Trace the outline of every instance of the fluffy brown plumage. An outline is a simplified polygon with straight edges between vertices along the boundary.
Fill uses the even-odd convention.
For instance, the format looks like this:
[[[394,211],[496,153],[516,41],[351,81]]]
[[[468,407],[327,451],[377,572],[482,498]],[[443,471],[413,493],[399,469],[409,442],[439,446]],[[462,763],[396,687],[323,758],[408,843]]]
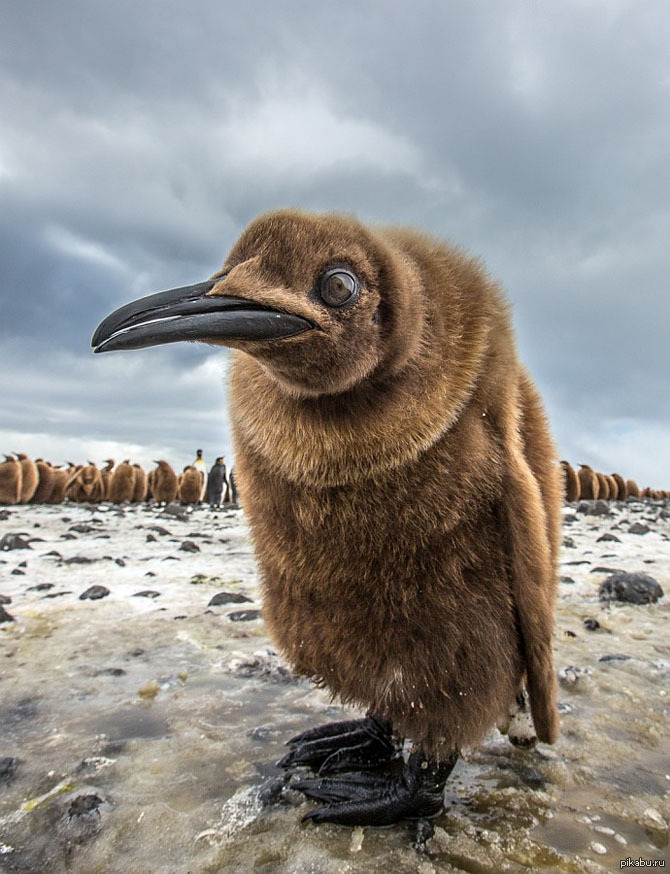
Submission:
[[[55,483],[52,467],[49,462],[37,458],[36,463],[38,474],[38,484],[31,500],[32,503],[44,503],[49,502]]]
[[[579,479],[574,469],[567,460],[562,460],[560,463],[562,468],[564,492],[564,497],[567,502],[573,502],[579,500],[580,496],[580,486]]]
[[[133,498],[135,486],[136,470],[127,458],[113,470],[109,485],[108,500],[114,503],[131,502]]]
[[[610,486],[604,474],[596,471],[596,477],[598,481],[598,497],[603,500],[613,499],[613,495],[611,495],[610,490]]]
[[[202,487],[202,479],[201,472],[192,466],[187,466],[184,470],[179,482],[178,495],[178,500],[184,503],[199,503]]]
[[[105,467],[101,469],[101,474],[103,482],[104,494],[104,498],[105,500],[109,499],[109,494],[110,484],[115,462],[114,459],[107,459],[105,462]]]
[[[37,488],[39,480],[39,475],[37,465],[24,453],[15,453],[22,469],[21,486],[20,503],[28,503],[32,498]]]
[[[148,493],[148,486],[147,475],[143,468],[138,464],[133,465],[135,471],[134,482],[134,486],[132,500],[134,502],[143,502],[147,499]]]
[[[599,496],[599,484],[597,476],[591,467],[585,464],[581,464],[577,473],[580,484],[580,496],[582,499],[589,500],[597,499]]]
[[[0,464],[0,504],[9,505],[13,505],[19,503],[21,498],[22,472],[22,468],[20,462],[11,455],[5,455],[5,461]]]
[[[626,488],[627,496],[639,498],[640,496],[640,490],[635,480],[629,479],[625,482]]]
[[[612,476],[616,483],[617,487],[617,491],[616,495],[612,495],[613,500],[625,501],[627,496],[627,492],[626,483],[621,475],[617,473],[613,473]]]
[[[231,379],[231,409],[240,495],[250,522],[263,583],[265,621],[295,669],[323,684],[343,700],[368,707],[436,759],[478,741],[508,709],[525,678],[538,738],[552,743],[559,733],[552,642],[561,496],[560,473],[538,392],[518,360],[506,302],[477,261],[454,247],[411,230],[366,227],[350,217],[283,211],[260,217],[243,233],[205,298],[209,312],[221,295],[271,309],[281,325],[283,313],[303,320],[298,333],[275,339],[244,339],[203,327],[199,337],[236,348]],[[93,341],[98,351],[153,344],[179,338],[179,320],[111,336],[126,316],[118,311],[99,327]],[[325,285],[328,271],[343,268],[356,278],[356,292],[347,297],[347,278]],[[191,321],[198,332],[209,316],[204,313]]]
[[[158,467],[152,471],[152,494],[154,499],[159,502],[170,503],[176,499],[178,487],[177,477],[173,469],[167,461],[163,460],[156,461]]]

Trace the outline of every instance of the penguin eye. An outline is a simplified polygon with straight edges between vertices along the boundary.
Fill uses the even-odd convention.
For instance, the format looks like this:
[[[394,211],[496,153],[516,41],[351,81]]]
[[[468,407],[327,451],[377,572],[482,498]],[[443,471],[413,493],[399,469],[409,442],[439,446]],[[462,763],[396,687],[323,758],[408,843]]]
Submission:
[[[328,306],[339,307],[349,302],[358,296],[360,288],[358,280],[354,274],[340,267],[328,269],[319,279],[319,292],[322,299]]]

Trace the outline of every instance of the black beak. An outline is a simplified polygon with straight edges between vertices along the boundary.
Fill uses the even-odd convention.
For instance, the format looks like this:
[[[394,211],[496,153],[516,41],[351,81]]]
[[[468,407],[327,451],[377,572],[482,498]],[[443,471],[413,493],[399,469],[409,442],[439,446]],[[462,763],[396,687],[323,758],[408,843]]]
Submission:
[[[96,329],[91,341],[96,353],[109,351],[144,348],[157,345],[188,340],[215,341],[219,339],[254,340],[266,340],[292,337],[316,326],[300,316],[280,312],[248,300],[232,297],[206,296],[221,278],[194,285],[178,288],[151,295],[124,305],[107,316]]]

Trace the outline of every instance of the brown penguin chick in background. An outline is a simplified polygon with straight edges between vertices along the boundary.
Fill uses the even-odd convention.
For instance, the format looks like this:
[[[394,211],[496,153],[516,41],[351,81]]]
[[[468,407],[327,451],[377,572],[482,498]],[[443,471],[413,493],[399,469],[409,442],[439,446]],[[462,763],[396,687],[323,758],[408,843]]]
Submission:
[[[617,493],[612,498],[613,500],[624,501],[626,500],[627,494],[626,484],[622,476],[617,473],[613,473],[612,476],[616,483],[617,487]]]
[[[101,473],[95,464],[89,461],[87,465],[82,467],[69,482],[66,489],[66,496],[74,501],[81,502],[96,502],[102,500],[104,491],[103,482]]]
[[[202,479],[201,472],[194,467],[189,465],[184,470],[181,476],[178,488],[178,500],[184,503],[193,504],[199,502],[202,488]]]
[[[12,456],[5,454],[5,461],[0,464],[0,505],[13,505],[20,503],[22,482],[22,467],[19,461]]]
[[[39,457],[36,461],[38,473],[38,484],[30,503],[36,504],[49,502],[55,483],[54,474],[50,464]]]
[[[113,472],[110,480],[108,500],[113,503],[129,502],[133,500],[136,473],[135,469],[128,459],[119,464]]]
[[[22,504],[30,502],[37,488],[39,480],[39,474],[36,463],[31,460],[26,453],[13,453],[17,458],[21,466],[22,472],[20,502]]]
[[[65,494],[67,485],[70,475],[70,469],[52,467],[52,480],[53,486],[48,499],[45,499],[45,503],[54,504],[62,503],[65,499]]]
[[[105,467],[101,469],[101,475],[103,480],[104,496],[104,500],[109,500],[109,490],[111,478],[115,463],[114,459],[107,459],[105,462]]]
[[[599,499],[606,500],[611,500],[610,488],[609,484],[604,474],[596,471],[596,476],[598,480],[598,495]]]
[[[134,487],[132,501],[135,502],[143,502],[147,500],[148,492],[148,486],[147,475],[143,468],[138,464],[133,464],[135,472]]]
[[[625,481],[627,496],[631,497],[640,498],[640,490],[635,480],[629,479]]]
[[[159,466],[153,471],[152,492],[154,499],[158,502],[164,502],[168,504],[174,501],[177,496],[178,485],[177,476],[168,462],[164,460],[159,460],[154,462]]]
[[[604,475],[609,487],[610,500],[616,500],[616,496],[618,495],[618,486],[616,481],[612,475]]]
[[[558,465],[539,395],[517,356],[506,302],[477,261],[456,248],[410,230],[367,227],[349,217],[282,211],[260,217],[242,234],[221,271],[207,283],[157,294],[121,308],[103,320],[92,338],[97,352],[197,339],[237,348],[232,368],[231,403],[237,482],[250,525],[263,584],[264,618],[277,643],[297,671],[315,679],[344,701],[368,708],[368,717],[313,729],[295,738],[283,766],[311,765],[321,772],[295,785],[323,804],[305,818],[348,824],[385,825],[403,818],[436,815],[442,807],[444,785],[461,747],[475,744],[506,714],[526,683],[537,737],[554,742],[559,728],[552,646],[562,490]],[[401,775],[380,776],[353,770],[394,760],[402,738],[412,745]],[[321,777],[326,771],[350,769],[336,778]]]
[[[581,464],[580,469],[577,473],[580,484],[580,498],[586,500],[592,500],[599,498],[599,485],[597,477],[594,471],[589,465]]]
[[[579,500],[580,496],[580,484],[576,473],[568,461],[562,460],[560,463],[562,468],[564,489],[564,498],[566,502],[574,502]]]

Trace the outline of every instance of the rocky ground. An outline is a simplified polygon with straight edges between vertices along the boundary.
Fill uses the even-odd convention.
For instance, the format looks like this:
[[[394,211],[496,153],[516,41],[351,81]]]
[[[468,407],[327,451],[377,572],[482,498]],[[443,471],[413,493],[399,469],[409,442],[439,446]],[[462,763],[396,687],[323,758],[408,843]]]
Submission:
[[[670,794],[668,703],[670,652],[668,593],[670,586],[670,508],[659,501],[566,505],[556,639],[563,730],[558,745],[520,752],[494,731],[480,750],[466,751],[448,782],[445,813],[427,828],[405,825],[379,830],[300,825],[300,816],[313,805],[291,789],[279,787],[274,762],[284,754],[284,741],[299,730],[343,716],[343,711],[307,682],[297,680],[273,652],[261,618],[257,574],[242,510],[68,505],[0,508],[0,872],[171,874],[190,872],[313,872],[441,872],[614,871],[624,859],[667,859]]]

